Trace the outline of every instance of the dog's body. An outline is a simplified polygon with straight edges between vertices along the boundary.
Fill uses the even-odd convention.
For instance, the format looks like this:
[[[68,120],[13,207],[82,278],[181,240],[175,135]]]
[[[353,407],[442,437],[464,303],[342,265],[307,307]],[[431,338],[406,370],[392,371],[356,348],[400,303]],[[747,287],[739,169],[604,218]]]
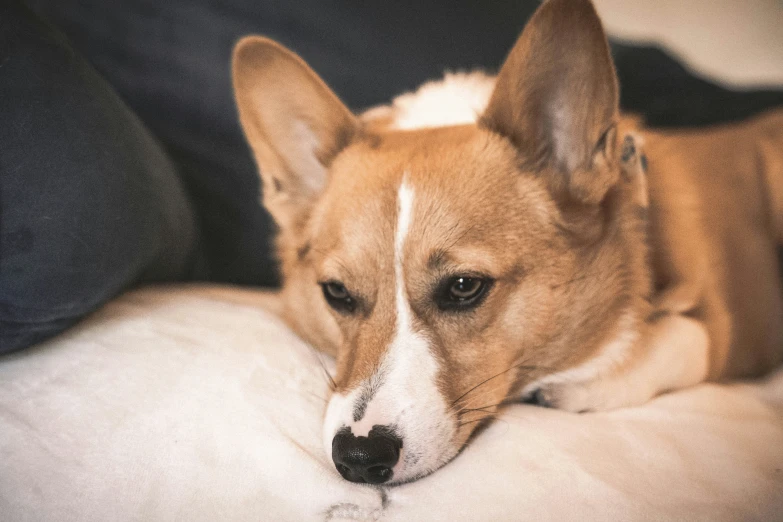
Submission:
[[[783,342],[781,288],[777,259],[777,248],[783,240],[783,109],[745,122],[698,132],[647,133],[646,148],[651,159],[649,178],[651,209],[652,266],[657,288],[654,304],[657,310],[693,316],[705,325],[710,337],[709,379],[720,379],[756,376],[769,370],[781,361]]]
[[[777,247],[783,240],[783,112],[704,132],[659,134],[637,130],[637,138],[625,138],[633,127],[617,113],[617,86],[603,31],[591,4],[584,0],[549,0],[536,13],[495,80],[475,75],[436,85],[358,118],[352,115],[299,58],[268,39],[248,38],[238,45],[234,59],[234,80],[242,123],[263,174],[265,204],[280,225],[279,243],[288,320],[308,342],[338,357],[336,388],[325,417],[324,441],[342,475],[353,481],[402,482],[429,473],[454,456],[477,426],[506,399],[533,397],[539,403],[573,411],[604,409],[640,403],[661,392],[708,380],[759,375],[783,360],[783,294],[777,268]],[[425,114],[419,107],[428,96],[446,108]]]

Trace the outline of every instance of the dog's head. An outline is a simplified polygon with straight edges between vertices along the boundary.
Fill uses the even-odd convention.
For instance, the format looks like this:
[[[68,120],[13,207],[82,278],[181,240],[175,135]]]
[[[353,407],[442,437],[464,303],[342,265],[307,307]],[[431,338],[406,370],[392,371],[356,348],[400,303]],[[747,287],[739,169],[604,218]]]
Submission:
[[[605,36],[593,6],[586,0],[549,0],[535,14],[503,65],[485,112],[469,125],[403,131],[384,129],[354,116],[299,57],[269,39],[251,36],[241,41],[234,52],[234,82],[241,121],[263,177],[264,203],[281,227],[278,242],[284,278],[284,295],[292,323],[308,341],[337,356],[336,386],[324,422],[324,445],[340,471],[348,480],[399,483],[423,476],[452,459],[478,425],[497,410],[498,404],[547,377],[585,363],[629,323],[635,292],[631,232],[623,222],[630,198],[620,176],[617,133],[618,89]]]

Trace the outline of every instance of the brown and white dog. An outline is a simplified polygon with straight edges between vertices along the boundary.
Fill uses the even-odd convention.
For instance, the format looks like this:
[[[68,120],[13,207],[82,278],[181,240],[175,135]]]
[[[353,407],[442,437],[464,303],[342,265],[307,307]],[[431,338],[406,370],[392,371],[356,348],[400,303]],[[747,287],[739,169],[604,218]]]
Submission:
[[[284,279],[283,297],[291,326],[312,345],[337,357],[336,383],[324,420],[324,445],[341,474],[351,481],[401,483],[429,474],[455,456],[478,425],[507,400],[524,399],[576,412],[640,404],[659,393],[705,381],[760,375],[783,359],[783,305],[776,251],[783,238],[783,111],[709,131],[662,134],[642,131],[629,138],[630,123],[619,115],[617,80],[600,20],[589,0],[548,0],[535,13],[496,78],[459,74],[359,117],[352,114],[298,56],[269,39],[248,36],[237,45],[233,59],[233,78],[241,121],[261,172],[265,205],[280,226],[278,244]],[[642,139],[650,168],[643,172]]]

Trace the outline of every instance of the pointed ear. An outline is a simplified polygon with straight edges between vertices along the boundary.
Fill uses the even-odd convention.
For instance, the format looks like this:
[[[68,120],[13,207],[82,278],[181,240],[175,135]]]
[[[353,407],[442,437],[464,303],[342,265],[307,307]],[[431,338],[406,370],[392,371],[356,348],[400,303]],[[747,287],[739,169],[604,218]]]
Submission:
[[[236,101],[242,126],[259,168],[263,182],[264,204],[282,228],[301,225],[325,185],[328,167],[333,159],[351,140],[358,128],[357,120],[322,80],[295,54],[272,40],[252,35],[242,39],[234,48],[232,74]]]
[[[598,197],[606,180],[592,179],[578,180],[577,172],[591,171],[607,152],[606,147],[614,148],[613,127],[618,116],[618,90],[616,77],[607,42],[599,17],[589,0],[547,0],[537,11],[528,23],[500,70],[495,88],[481,122],[484,126],[511,139],[529,162],[538,168],[546,166],[554,168],[566,175],[562,183],[587,184],[579,187],[571,187],[589,200]]]

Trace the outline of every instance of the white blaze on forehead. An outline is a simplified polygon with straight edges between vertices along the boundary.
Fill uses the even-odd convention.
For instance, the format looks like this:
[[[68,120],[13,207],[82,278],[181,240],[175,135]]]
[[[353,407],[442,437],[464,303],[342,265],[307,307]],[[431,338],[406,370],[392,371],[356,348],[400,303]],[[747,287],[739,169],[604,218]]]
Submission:
[[[402,331],[409,331],[411,327],[411,313],[405,290],[403,267],[403,260],[404,246],[410,225],[413,203],[413,192],[404,179],[398,191],[398,218],[395,233],[395,258],[394,262],[396,291],[395,300],[397,315],[396,319],[397,323],[396,328],[397,336]]]
[[[324,439],[327,451],[331,453],[331,439],[342,426],[349,426],[355,436],[366,436],[375,425],[391,426],[404,441],[399,462],[394,469],[394,480],[406,480],[432,471],[450,459],[457,450],[452,443],[455,427],[453,416],[449,415],[449,408],[437,384],[439,365],[425,336],[414,330],[413,314],[405,288],[404,249],[413,216],[414,192],[404,178],[398,192],[398,213],[394,238],[395,334],[377,372],[349,393],[336,395],[330,402],[326,417]],[[369,397],[362,418],[354,422],[354,412],[363,395]]]

